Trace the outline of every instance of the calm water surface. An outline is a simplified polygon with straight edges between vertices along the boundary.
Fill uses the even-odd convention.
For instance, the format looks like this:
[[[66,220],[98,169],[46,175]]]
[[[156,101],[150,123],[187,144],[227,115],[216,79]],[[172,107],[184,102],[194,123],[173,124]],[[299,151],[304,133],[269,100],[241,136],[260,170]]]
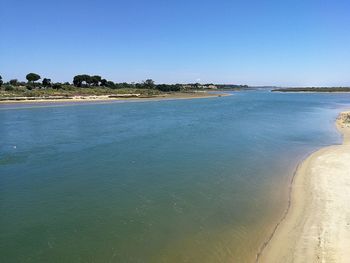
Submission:
[[[231,97],[153,102],[96,104],[40,107],[24,105],[0,105],[0,262],[175,262],[252,262],[260,244],[281,216],[286,206],[288,184],[297,163],[309,153],[323,146],[341,142],[334,126],[334,120],[338,112],[350,102],[350,96],[345,94],[284,94],[255,91],[238,93]]]

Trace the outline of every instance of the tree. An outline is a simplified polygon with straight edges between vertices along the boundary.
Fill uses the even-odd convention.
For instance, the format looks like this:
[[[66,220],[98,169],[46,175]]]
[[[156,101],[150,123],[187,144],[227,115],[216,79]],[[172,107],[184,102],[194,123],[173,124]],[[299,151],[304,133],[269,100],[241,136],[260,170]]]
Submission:
[[[44,78],[42,82],[42,83],[44,87],[48,87],[51,86],[51,79],[45,78]]]
[[[150,89],[154,89],[155,88],[155,84],[153,80],[151,79],[147,79],[147,80],[143,82],[145,83],[143,83],[145,87],[146,88]]]
[[[91,82],[94,86],[98,86],[101,81],[101,76],[95,75],[93,76],[91,76]]]
[[[82,74],[84,75],[76,75],[73,79],[73,85],[78,87],[82,87],[82,86],[85,82],[85,85],[90,85],[92,82],[92,80],[90,76],[86,74]]]
[[[106,79],[102,79],[101,82],[101,86],[106,86],[107,84],[107,80]]]
[[[82,85],[83,80],[82,75],[76,75],[75,77],[74,75],[73,81],[73,85],[77,87],[81,87]]]
[[[0,87],[1,87],[3,83],[2,76],[0,74]]]
[[[85,85],[91,86],[92,82],[92,77],[90,75],[84,74],[85,75],[81,75],[83,76],[83,81],[87,84]]]
[[[181,85],[179,84],[172,85],[164,84],[159,84],[161,85],[157,85],[156,88],[157,89],[164,92],[179,91],[181,90]]]
[[[33,83],[38,80],[41,79],[40,75],[39,75],[35,73],[30,73],[26,75],[26,80],[27,78],[28,82],[32,82]]]
[[[9,84],[13,86],[17,86],[18,84],[18,80],[16,79],[11,79],[9,82]]]
[[[115,88],[115,83],[112,81],[107,81],[106,84],[107,87],[111,88]]]

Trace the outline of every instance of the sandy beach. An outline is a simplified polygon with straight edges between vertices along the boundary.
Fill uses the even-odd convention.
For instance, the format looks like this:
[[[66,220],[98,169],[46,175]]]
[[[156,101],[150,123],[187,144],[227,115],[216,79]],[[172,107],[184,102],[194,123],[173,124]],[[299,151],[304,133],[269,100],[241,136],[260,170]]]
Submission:
[[[338,129],[343,135],[343,144],[324,148],[314,153],[305,160],[298,168],[292,184],[290,204],[286,215],[278,225],[275,232],[265,245],[257,258],[257,262],[279,263],[284,262],[349,262],[350,256],[349,246],[350,242],[350,112],[344,112],[339,115],[336,124]]]

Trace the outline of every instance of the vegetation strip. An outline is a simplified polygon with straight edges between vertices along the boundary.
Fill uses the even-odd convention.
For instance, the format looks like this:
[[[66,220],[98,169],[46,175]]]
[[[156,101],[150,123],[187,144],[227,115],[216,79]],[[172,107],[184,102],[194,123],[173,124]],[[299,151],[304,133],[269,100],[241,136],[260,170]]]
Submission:
[[[74,76],[71,83],[69,82],[62,83],[58,82],[54,83],[48,78],[41,78],[40,74],[32,73],[28,73],[26,77],[27,82],[21,82],[16,79],[12,79],[5,83],[0,75],[0,101],[10,101],[37,100],[46,99],[51,100],[76,99],[85,99],[86,96],[106,96],[106,99],[121,98],[146,98],[163,96],[163,95],[183,93],[195,93],[204,92],[210,90],[227,90],[247,88],[249,86],[243,85],[203,84],[196,83],[192,84],[156,84],[152,79],[148,79],[140,83],[118,83],[105,79],[98,75],[93,75],[83,74]],[[88,99],[94,99],[91,97]]]

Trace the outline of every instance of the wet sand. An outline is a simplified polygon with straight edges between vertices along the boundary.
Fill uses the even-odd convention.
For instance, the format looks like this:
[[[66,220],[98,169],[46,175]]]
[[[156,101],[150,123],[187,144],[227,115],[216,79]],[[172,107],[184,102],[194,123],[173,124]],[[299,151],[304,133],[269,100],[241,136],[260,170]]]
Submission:
[[[349,246],[350,242],[350,112],[344,112],[339,115],[336,124],[338,129],[343,135],[343,144],[324,148],[314,153],[305,160],[298,168],[292,184],[290,204],[286,215],[278,225],[274,233],[257,256],[257,262],[279,263],[284,262],[349,262],[350,256]]]

